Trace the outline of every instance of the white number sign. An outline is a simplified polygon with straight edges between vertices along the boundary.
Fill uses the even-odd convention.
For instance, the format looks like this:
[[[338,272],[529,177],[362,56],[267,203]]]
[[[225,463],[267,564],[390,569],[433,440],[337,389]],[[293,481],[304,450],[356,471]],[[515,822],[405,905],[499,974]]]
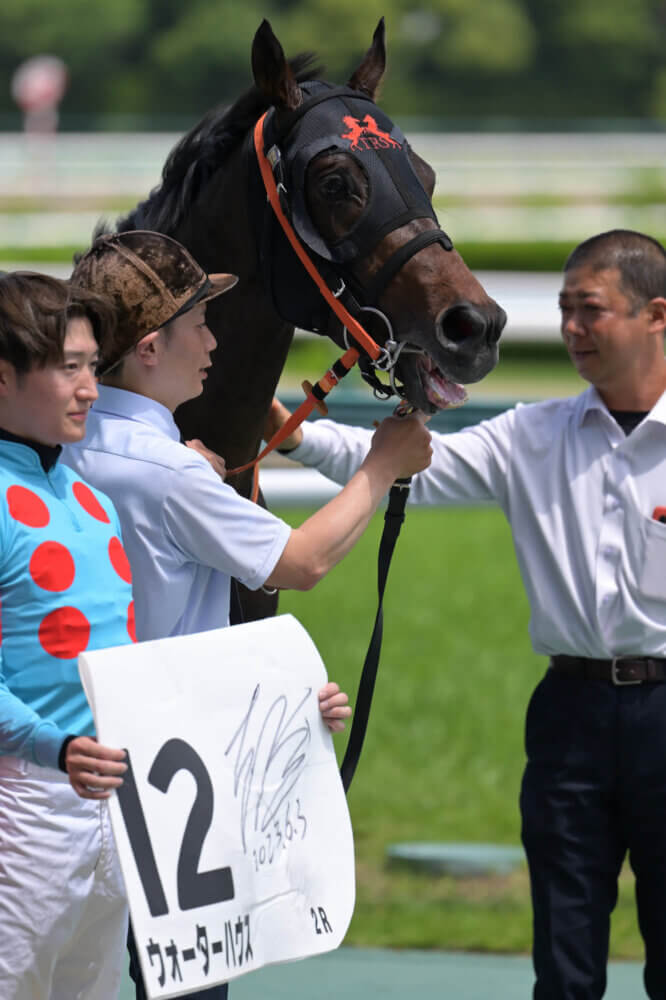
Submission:
[[[330,736],[319,716],[317,692],[326,681],[325,668],[309,635],[291,615],[229,628],[86,653],[79,657],[80,674],[93,711],[99,742],[127,749],[129,766],[122,788],[109,801],[113,828],[128,893],[131,915],[149,997],[177,997],[230,979],[269,963],[300,958],[336,948],[344,937],[354,906],[354,864],[351,825]]]

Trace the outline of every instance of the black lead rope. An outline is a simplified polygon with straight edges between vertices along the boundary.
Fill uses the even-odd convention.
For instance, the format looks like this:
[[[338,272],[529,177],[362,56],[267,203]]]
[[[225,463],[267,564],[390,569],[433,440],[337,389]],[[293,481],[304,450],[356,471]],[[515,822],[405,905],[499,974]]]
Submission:
[[[238,583],[236,579],[232,577],[230,581],[230,600],[229,621],[230,625],[244,624],[244,617],[238,587]]]
[[[397,479],[390,490],[383,531],[379,547],[378,562],[378,606],[373,630],[361,674],[356,700],[356,705],[349,738],[340,772],[345,793],[349,789],[360,757],[366,732],[380,657],[383,628],[383,596],[389,569],[394,549],[405,515],[405,507],[408,497],[412,478]]]

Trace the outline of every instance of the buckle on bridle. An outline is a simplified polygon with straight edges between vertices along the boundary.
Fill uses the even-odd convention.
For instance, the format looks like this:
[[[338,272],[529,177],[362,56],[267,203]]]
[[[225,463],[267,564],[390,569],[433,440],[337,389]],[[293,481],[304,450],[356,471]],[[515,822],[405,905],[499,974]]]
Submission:
[[[643,681],[641,678],[628,680],[622,679],[618,676],[618,666],[621,666],[622,662],[629,658],[617,657],[613,657],[611,661],[611,679],[614,686],[628,686],[641,684]]]
[[[380,356],[372,362],[373,366],[376,370],[389,373],[395,366],[405,343],[400,344],[391,338],[388,338],[382,346]]]

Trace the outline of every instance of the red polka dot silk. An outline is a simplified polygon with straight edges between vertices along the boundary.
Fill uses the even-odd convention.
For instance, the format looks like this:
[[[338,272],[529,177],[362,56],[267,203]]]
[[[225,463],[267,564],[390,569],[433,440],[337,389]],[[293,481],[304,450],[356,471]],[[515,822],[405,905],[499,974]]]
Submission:
[[[58,461],[46,471],[31,448],[0,440],[0,577],[2,664],[5,684],[14,696],[9,712],[3,718],[3,735],[17,756],[32,759],[38,744],[41,764],[56,768],[64,733],[94,733],[94,721],[78,675],[77,657],[86,650],[121,646],[135,640],[129,564],[120,540],[118,522],[108,501]],[[44,727],[44,719],[54,725]]]
[[[63,545],[54,541],[46,541],[39,545],[35,550],[30,560],[29,571],[33,581],[41,588],[49,591],[60,592],[69,588],[75,579],[75,566],[74,561],[68,549]]]
[[[98,521],[105,523],[110,523],[110,519],[90,488],[82,482],[78,481],[73,484],[72,491],[78,502],[85,511]]]
[[[45,595],[39,602],[45,610],[36,626],[39,645],[46,653],[59,659],[74,659],[89,646],[92,624],[83,609],[91,599],[93,608],[105,604],[104,596],[118,590],[112,579],[127,584],[131,583],[131,568],[120,539],[114,533],[109,537],[110,518],[92,489],[80,480],[71,482],[72,501],[67,501],[61,509],[62,499],[55,490],[53,500],[19,483],[10,483],[5,492],[8,513],[19,529],[31,529],[23,535],[25,555],[18,557],[20,563],[24,557],[28,560],[28,578]],[[136,642],[134,605],[132,600],[127,608],[124,626],[125,636]],[[47,528],[64,538],[67,534],[75,549],[75,553],[62,541],[44,537],[40,529]],[[77,583],[77,561],[85,565],[84,579]],[[71,589],[64,601],[48,601],[47,594],[64,596]],[[106,547],[109,571],[105,571],[100,558]],[[100,531],[108,540],[100,546]],[[68,505],[72,512],[62,518]],[[0,643],[3,639],[0,621]],[[88,518],[98,526],[94,529]]]
[[[119,577],[127,583],[131,583],[132,578],[130,565],[120,539],[115,536],[110,539],[108,549],[109,557],[112,565]]]
[[[90,623],[84,614],[76,608],[67,606],[56,609],[45,616],[39,628],[39,640],[44,650],[51,655],[60,659],[69,659],[77,656],[87,648],[90,637]]]
[[[44,527],[49,523],[50,517],[49,511],[43,500],[32,491],[20,485],[12,485],[7,490],[6,495],[9,512],[12,518],[22,524],[31,527]]]

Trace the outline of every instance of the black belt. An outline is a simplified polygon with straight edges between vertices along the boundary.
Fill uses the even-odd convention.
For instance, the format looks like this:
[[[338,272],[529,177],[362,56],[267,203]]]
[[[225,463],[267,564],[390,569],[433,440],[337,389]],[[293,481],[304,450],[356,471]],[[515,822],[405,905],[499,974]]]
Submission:
[[[666,681],[666,658],[624,656],[611,659],[599,659],[561,655],[550,657],[550,667],[556,671],[587,678],[603,680],[610,682],[617,686],[639,684],[645,682],[653,683]]]

